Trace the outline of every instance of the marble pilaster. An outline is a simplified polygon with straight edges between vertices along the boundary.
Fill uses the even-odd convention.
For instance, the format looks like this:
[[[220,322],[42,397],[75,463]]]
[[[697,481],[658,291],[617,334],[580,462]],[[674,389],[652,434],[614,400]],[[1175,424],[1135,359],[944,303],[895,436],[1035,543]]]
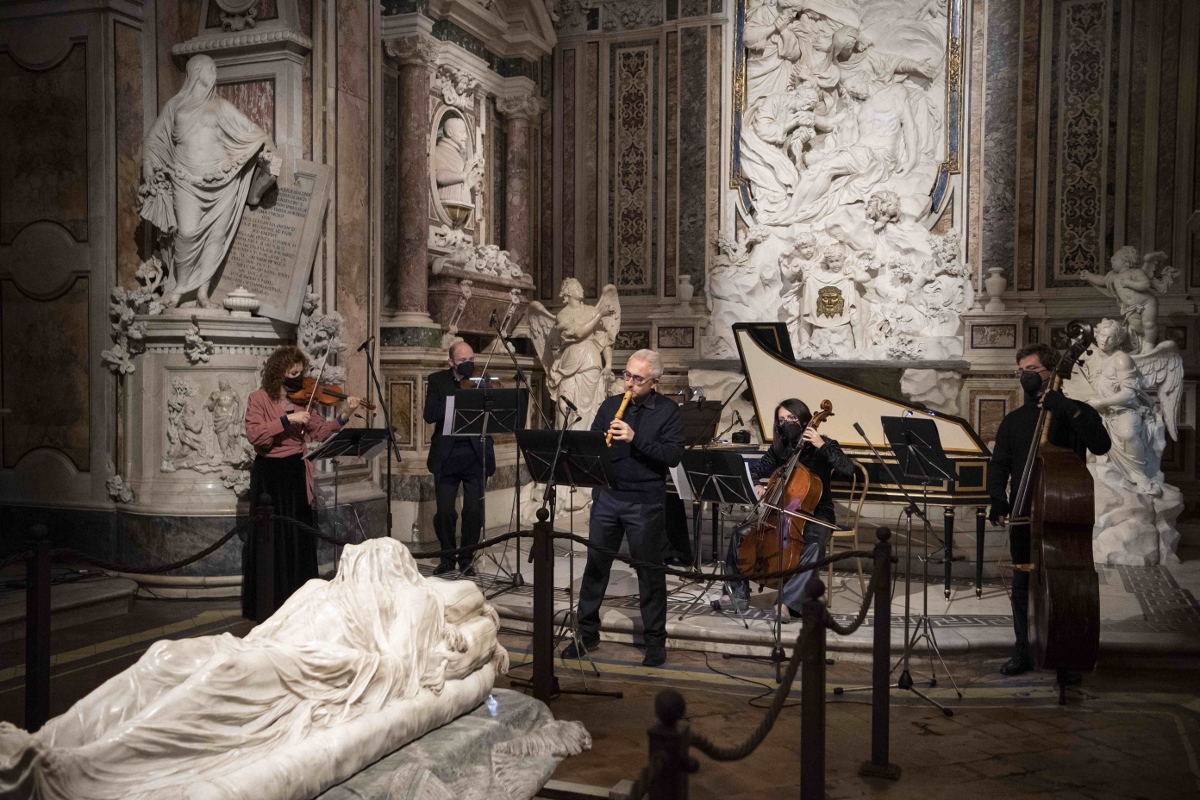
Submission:
[[[431,71],[435,68],[440,48],[438,41],[426,35],[416,34],[392,39],[386,43],[386,51],[396,62],[398,69],[399,120],[398,131],[399,212],[396,222],[399,228],[399,259],[397,264],[384,266],[397,271],[397,278],[389,283],[396,288],[394,296],[385,298],[386,304],[405,326],[428,327],[434,325],[427,314],[429,193],[428,184],[428,161],[430,126],[429,97]]]
[[[505,246],[514,262],[526,269],[530,268],[530,159],[530,120],[545,111],[546,101],[531,91],[519,94],[500,97],[497,102],[498,109],[508,120],[506,163],[506,185]]]

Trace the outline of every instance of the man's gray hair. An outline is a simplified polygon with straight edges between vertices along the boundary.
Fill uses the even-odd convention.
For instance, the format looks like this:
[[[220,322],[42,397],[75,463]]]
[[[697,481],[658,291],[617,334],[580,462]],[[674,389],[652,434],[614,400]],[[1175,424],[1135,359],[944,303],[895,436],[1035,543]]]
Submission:
[[[645,361],[649,367],[649,377],[655,379],[660,379],[664,371],[663,362],[661,356],[656,351],[649,349],[640,349],[632,354],[629,358],[630,361],[636,359]]]

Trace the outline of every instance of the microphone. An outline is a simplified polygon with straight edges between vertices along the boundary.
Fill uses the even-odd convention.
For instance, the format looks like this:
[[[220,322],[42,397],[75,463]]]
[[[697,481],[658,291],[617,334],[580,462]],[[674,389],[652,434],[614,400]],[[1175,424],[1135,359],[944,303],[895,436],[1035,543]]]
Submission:
[[[735,409],[733,413],[734,416],[733,425],[744,425],[744,422],[741,416],[739,411]]]
[[[868,438],[859,423],[855,422],[853,425],[854,429],[864,438]]]
[[[559,399],[573,412],[578,413],[578,407],[568,398],[564,394]]]
[[[692,399],[696,404],[699,408],[706,399],[702,387],[697,387],[692,390]]]
[[[373,335],[367,338],[359,347],[356,352],[361,352],[368,347],[368,345],[373,341],[374,337]]]

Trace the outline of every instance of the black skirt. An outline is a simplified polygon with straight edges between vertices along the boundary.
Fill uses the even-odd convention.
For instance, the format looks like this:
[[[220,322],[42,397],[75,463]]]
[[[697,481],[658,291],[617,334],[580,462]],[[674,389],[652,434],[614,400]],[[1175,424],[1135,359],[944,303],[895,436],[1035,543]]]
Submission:
[[[249,493],[251,516],[258,507],[263,494],[269,495],[275,515],[292,519],[315,529],[315,516],[307,497],[307,476],[303,456],[297,455],[280,458],[256,457],[252,467]],[[314,533],[282,520],[277,520],[273,528],[274,609],[278,609],[305,581],[318,577],[317,544]],[[243,552],[242,610],[245,617],[255,619],[257,599],[256,531],[252,525],[246,534]]]

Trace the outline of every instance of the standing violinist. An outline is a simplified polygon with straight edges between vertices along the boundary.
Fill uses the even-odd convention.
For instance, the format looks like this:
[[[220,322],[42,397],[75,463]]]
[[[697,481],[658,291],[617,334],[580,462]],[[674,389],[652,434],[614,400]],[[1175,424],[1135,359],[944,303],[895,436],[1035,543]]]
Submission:
[[[751,477],[756,481],[771,477],[788,462],[798,448],[802,448],[797,461],[821,481],[822,495],[811,516],[833,523],[836,517],[829,485],[834,473],[848,479],[853,477],[853,464],[836,441],[819,434],[817,430],[808,426],[812,415],[807,405],[799,399],[793,398],[782,401],[775,410],[775,427],[773,441],[768,453],[750,466]],[[780,591],[778,610],[781,622],[790,622],[791,617],[800,615],[806,585],[815,570],[809,570],[792,575]],[[824,558],[830,537],[830,528],[809,522],[804,526],[804,542],[799,561],[800,567]],[[749,604],[749,587],[745,580],[727,583],[720,603],[732,605],[735,610],[744,611]],[[731,572],[738,572],[738,553],[744,528],[739,528],[732,537],[725,567]],[[761,485],[755,488],[761,499],[764,490]]]
[[[460,485],[463,491],[461,547],[468,547],[478,543],[483,525],[484,467],[486,460],[486,476],[491,477],[495,471],[495,459],[491,437],[486,438],[486,451],[478,436],[443,438],[447,400],[457,392],[462,382],[472,377],[475,369],[474,352],[468,343],[460,341],[449,347],[447,368],[428,376],[423,414],[424,421],[435,424],[426,466],[434,477],[436,505],[434,526],[442,551],[457,550],[456,533],[458,518],[456,503]],[[473,553],[464,553],[457,556],[458,569],[463,577],[474,577]],[[442,575],[455,569],[456,558],[443,555],[434,575]]]
[[[631,557],[648,565],[636,567],[645,651],[643,666],[659,666],[665,662],[666,620],[666,581],[661,567],[665,540],[666,471],[680,462],[685,443],[682,415],[676,403],[655,391],[664,368],[660,354],[644,348],[630,355],[622,375],[629,402],[622,418],[616,418],[624,398],[615,395],[602,402],[590,430],[611,433],[611,453],[616,482],[611,488],[594,488],[588,537],[597,548],[589,548],[579,593],[578,614],[580,641],[569,644],[561,653],[564,659],[578,658],[599,646],[600,608],[608,583],[613,557],[624,537],[628,539]]]
[[[1098,411],[1085,403],[1069,399],[1059,390],[1047,391],[1059,358],[1054,349],[1044,343],[1021,348],[1016,354],[1017,372],[1024,395],[1024,404],[1004,417],[999,426],[987,475],[987,486],[991,502],[990,521],[997,525],[1005,525],[1021,481],[1028,454],[1035,445],[1034,435],[1040,411],[1043,407],[1052,414],[1048,437],[1049,443],[1074,450],[1082,460],[1088,451],[1101,456],[1109,450],[1111,442]],[[1016,676],[1033,669],[1034,661],[1028,638],[1028,604],[1030,573],[1027,569],[1013,569],[1011,601],[1016,642],[1012,657],[999,670],[1005,676]],[[1030,530],[1028,524],[1010,528],[1009,545],[1013,565],[1028,565],[1031,560]],[[1053,482],[1053,475],[1046,474],[1047,482]]]
[[[311,528],[317,527],[312,505],[314,484],[312,462],[303,458],[306,441],[322,441],[343,427],[360,403],[359,397],[348,397],[340,404],[335,419],[325,420],[288,398],[303,390],[308,359],[296,346],[280,346],[268,359],[262,370],[261,388],[248,395],[245,416],[246,437],[257,453],[251,471],[249,494],[250,511],[252,515],[264,493],[270,496],[275,515],[293,519]],[[277,521],[274,533],[274,595],[276,608],[309,579],[318,577],[317,544],[315,535],[289,523]],[[256,598],[255,546],[253,533],[246,537],[243,555],[242,603],[244,616],[253,617]]]

